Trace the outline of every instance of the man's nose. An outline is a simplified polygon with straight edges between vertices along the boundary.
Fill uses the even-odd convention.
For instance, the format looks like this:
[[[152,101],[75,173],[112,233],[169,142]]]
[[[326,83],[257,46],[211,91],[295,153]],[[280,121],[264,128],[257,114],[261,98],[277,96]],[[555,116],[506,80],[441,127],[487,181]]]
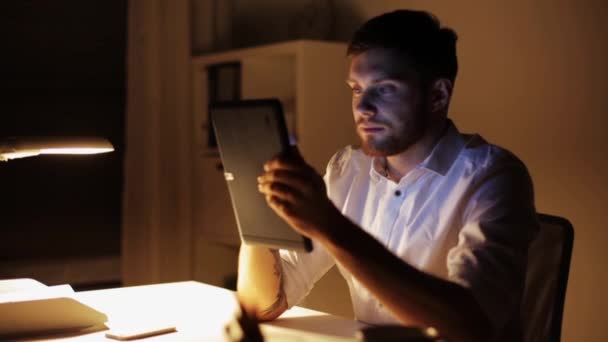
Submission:
[[[355,110],[364,116],[373,116],[376,111],[376,109],[368,94],[364,93],[356,104],[355,106]]]

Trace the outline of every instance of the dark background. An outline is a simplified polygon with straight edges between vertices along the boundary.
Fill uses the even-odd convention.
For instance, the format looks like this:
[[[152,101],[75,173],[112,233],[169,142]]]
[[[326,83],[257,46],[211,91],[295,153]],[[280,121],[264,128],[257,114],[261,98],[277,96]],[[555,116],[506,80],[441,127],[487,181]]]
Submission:
[[[109,138],[117,152],[92,156],[47,156],[15,160],[0,164],[0,260],[76,257],[120,254],[121,202],[124,142],[126,17],[127,9],[126,0],[61,0],[45,1],[2,0],[0,4],[0,137],[17,136],[70,136],[89,135]]]

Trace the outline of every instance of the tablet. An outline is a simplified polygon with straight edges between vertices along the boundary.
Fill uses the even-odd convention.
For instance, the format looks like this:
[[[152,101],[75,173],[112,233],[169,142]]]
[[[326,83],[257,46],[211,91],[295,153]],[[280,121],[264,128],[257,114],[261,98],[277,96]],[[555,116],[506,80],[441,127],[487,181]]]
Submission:
[[[263,164],[281,153],[288,153],[290,148],[288,134],[280,102],[274,99],[246,100],[220,103],[211,107],[210,112],[232,204],[241,240],[248,245],[262,245],[270,248],[311,251],[312,243],[309,239],[299,234],[294,230],[269,207],[264,197],[257,189],[257,177],[263,173]]]

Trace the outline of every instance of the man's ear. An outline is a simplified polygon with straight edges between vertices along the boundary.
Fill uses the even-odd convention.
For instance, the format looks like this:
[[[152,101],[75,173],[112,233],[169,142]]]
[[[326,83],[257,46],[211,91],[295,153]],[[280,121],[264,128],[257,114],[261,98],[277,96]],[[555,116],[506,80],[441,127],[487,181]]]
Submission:
[[[440,78],[433,81],[429,89],[429,109],[431,112],[446,111],[451,99],[452,92],[453,86],[452,82],[448,79],[444,78]]]

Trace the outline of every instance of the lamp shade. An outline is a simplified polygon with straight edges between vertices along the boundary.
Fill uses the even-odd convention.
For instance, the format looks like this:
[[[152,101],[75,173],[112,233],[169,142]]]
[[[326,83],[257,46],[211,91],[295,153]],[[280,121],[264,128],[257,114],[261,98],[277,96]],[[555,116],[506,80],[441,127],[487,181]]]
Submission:
[[[4,138],[0,139],[0,161],[35,156],[42,154],[92,154],[105,153],[115,151],[112,145],[107,139],[96,137],[13,137],[9,138]]]

